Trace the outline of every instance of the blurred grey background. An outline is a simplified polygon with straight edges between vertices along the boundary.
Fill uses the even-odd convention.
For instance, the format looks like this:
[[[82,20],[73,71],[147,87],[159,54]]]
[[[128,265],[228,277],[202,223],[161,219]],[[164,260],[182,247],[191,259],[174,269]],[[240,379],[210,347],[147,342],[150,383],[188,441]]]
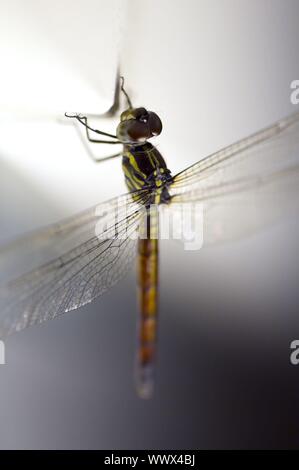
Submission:
[[[288,219],[238,242],[187,253],[174,241],[163,241],[161,246],[159,354],[155,395],[151,401],[142,401],[135,396],[133,377],[136,309],[134,268],[120,284],[92,304],[55,320],[10,337],[6,342],[6,366],[0,366],[0,448],[74,449],[279,448],[297,448],[299,439],[298,418],[299,367],[289,365],[290,341],[299,338],[298,301],[298,220]],[[165,125],[157,144],[174,173],[216,150],[296,110],[290,102],[290,82],[299,78],[298,39],[299,5],[297,1],[178,0],[78,1],[27,2],[2,0],[0,4],[0,23],[2,68],[0,94],[0,176],[1,240],[53,221],[125,191],[119,160],[96,165],[90,160],[73,126],[63,124],[63,111],[102,112],[111,104],[116,66],[120,55],[123,74],[134,103],[158,111]]]

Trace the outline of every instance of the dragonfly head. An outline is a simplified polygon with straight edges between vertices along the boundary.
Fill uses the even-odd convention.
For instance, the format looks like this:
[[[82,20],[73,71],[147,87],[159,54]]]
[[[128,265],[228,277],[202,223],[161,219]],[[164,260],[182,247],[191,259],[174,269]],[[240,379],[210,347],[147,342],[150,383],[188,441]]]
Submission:
[[[117,127],[116,134],[119,140],[128,143],[140,143],[145,142],[151,137],[159,135],[162,130],[162,122],[157,114],[142,107],[137,108],[129,108],[122,113],[120,118],[121,120]]]

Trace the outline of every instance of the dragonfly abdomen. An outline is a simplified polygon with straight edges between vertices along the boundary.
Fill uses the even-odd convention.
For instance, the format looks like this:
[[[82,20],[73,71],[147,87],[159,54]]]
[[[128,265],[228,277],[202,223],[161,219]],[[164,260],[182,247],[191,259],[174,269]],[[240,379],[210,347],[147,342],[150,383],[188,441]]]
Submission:
[[[158,253],[159,217],[157,205],[163,203],[167,203],[171,200],[168,191],[168,183],[172,182],[172,177],[160,152],[151,144],[147,142],[138,146],[128,145],[124,146],[123,160],[122,164],[127,186],[132,191],[147,188],[149,197],[144,203],[146,211],[140,222],[137,259],[138,267],[138,299],[140,315],[138,329],[137,378],[137,386],[140,396],[147,398],[151,396],[153,387],[154,364],[156,353],[157,327],[158,285]]]
[[[138,269],[138,300],[140,313],[138,331],[138,342],[139,344],[137,356],[137,383],[139,394],[145,398],[149,397],[152,393],[153,381],[154,365],[156,353],[157,331],[158,289],[158,214],[151,213],[141,225],[140,230],[140,237],[138,241],[138,253],[137,257]],[[147,230],[148,237],[143,239]]]

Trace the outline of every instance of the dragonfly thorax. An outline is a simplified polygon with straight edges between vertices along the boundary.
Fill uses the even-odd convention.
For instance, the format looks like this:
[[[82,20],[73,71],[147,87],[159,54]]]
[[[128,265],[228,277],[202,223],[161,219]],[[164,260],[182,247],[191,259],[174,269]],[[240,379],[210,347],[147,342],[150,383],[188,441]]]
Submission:
[[[137,146],[129,145],[124,146],[123,160],[122,164],[127,186],[129,190],[136,190],[148,187],[153,189],[166,188],[168,183],[172,181],[171,173],[167,166],[165,161],[160,152],[153,145],[148,142]]]
[[[145,142],[151,137],[159,135],[162,130],[162,122],[157,114],[142,107],[137,108],[129,108],[122,113],[120,117],[121,120],[117,127],[116,134],[118,139],[123,142],[132,145]]]

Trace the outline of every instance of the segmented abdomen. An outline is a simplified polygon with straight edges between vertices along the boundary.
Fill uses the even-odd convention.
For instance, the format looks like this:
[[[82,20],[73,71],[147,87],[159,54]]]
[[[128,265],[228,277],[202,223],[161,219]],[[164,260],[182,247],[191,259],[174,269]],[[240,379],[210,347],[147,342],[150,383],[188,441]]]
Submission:
[[[140,228],[140,237],[138,241],[138,252],[137,256],[138,270],[138,300],[140,316],[138,326],[137,376],[137,387],[140,395],[145,398],[151,396],[153,385],[153,381],[154,365],[156,353],[157,331],[158,292],[158,213],[153,214],[152,212],[142,222]]]

